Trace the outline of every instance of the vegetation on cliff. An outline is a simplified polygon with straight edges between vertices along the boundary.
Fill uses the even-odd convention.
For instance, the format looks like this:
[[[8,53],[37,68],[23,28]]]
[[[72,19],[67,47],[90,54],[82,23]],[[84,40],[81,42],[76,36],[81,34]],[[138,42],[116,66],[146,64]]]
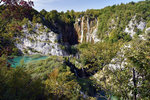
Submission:
[[[131,2],[127,4],[123,4],[111,6],[98,10],[91,9],[84,12],[76,12],[72,10],[65,12],[58,12],[55,10],[48,12],[44,10],[38,12],[31,8],[33,2],[30,2],[28,6],[22,5],[25,3],[18,4],[18,2],[10,4],[8,1],[10,0],[0,0],[7,4],[0,6],[0,100],[83,100],[110,99],[114,96],[116,96],[120,99],[125,100],[149,100],[150,96],[150,85],[149,87],[150,79],[150,33],[149,29],[150,25],[150,0],[142,1],[137,3]],[[10,62],[9,64],[8,59],[14,59],[10,56],[21,55],[20,51],[14,45],[17,40],[16,37],[23,36],[22,31],[22,26],[26,23],[31,32],[34,28],[27,22],[38,23],[42,24],[41,31],[45,25],[46,26],[57,34],[62,34],[62,39],[57,43],[67,43],[71,45],[79,44],[78,45],[69,47],[68,51],[71,52],[72,55],[66,57],[58,56],[50,56],[44,60],[32,61],[25,64],[23,60],[20,62],[21,64],[15,68],[12,68]],[[97,43],[91,43],[85,42],[78,44],[78,37],[79,39],[80,35],[75,29],[74,23],[82,17],[86,18],[89,22],[93,19],[98,20],[98,29],[97,34],[101,41]],[[136,20],[133,25],[135,34],[132,38],[131,34],[125,31],[126,28],[130,28],[129,24],[132,19]],[[144,28],[143,30],[139,29],[136,24],[145,23],[147,24],[143,24]],[[87,28],[84,28],[84,32],[88,30]],[[87,23],[83,19],[83,24]],[[67,49],[62,46],[61,49]],[[96,23],[94,22],[90,22],[94,24],[93,27]],[[80,22],[77,24],[81,24],[81,20]]]

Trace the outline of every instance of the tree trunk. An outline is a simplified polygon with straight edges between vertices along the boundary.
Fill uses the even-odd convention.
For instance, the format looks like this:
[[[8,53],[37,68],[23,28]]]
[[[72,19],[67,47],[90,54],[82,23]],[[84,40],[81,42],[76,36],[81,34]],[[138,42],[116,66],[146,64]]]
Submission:
[[[137,94],[136,88],[137,90],[136,82],[135,69],[133,67],[133,82],[134,86],[133,97],[134,100],[137,100],[136,96]]]

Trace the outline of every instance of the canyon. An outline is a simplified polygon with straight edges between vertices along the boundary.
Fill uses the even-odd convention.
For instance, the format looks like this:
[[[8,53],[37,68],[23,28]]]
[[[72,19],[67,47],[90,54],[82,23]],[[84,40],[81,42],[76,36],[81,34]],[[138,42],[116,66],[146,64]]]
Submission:
[[[25,25],[23,25],[23,29],[22,31],[23,35],[22,37],[18,37],[15,39],[19,40],[19,41],[15,43],[16,47],[24,54],[28,54],[32,55],[34,54],[51,55],[64,56],[68,56],[71,54],[65,49],[71,48],[69,47],[74,46],[79,43],[81,44],[84,43],[95,43],[104,41],[97,36],[99,24],[102,22],[99,22],[97,17],[93,18],[91,18],[88,16],[82,16],[80,17],[75,19],[75,22],[71,25],[66,25],[62,27],[56,23],[56,28],[55,30],[51,30],[51,29],[45,26],[40,23],[34,23],[30,21]],[[141,20],[138,24],[135,18],[137,17],[135,15],[129,22],[129,24],[125,27],[124,32],[128,34],[133,38],[136,33],[135,28],[136,28],[141,31],[142,31],[146,28],[146,33],[150,29],[146,27],[146,23],[141,17]],[[115,29],[117,28],[115,24],[115,27],[110,27],[112,28],[108,30],[108,35]],[[111,20],[114,22],[108,24],[112,25],[116,23],[115,20]],[[143,35],[139,35],[139,37],[143,38]],[[29,27],[30,25],[31,29],[29,31]]]

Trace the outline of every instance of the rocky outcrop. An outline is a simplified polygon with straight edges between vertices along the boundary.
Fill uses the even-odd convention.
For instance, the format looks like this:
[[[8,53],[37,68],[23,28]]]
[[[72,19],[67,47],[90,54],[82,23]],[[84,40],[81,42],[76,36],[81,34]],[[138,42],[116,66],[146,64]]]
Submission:
[[[78,44],[78,36],[76,31],[73,25],[71,24],[66,24],[62,26],[57,25],[59,26],[56,27],[59,27],[59,32],[57,33],[61,34],[62,38],[61,39],[62,41],[60,42],[65,43],[70,43],[68,44],[73,45]]]
[[[149,39],[150,33],[150,27],[145,29],[145,34],[139,35],[139,38],[143,40],[145,40]]]
[[[74,22],[76,23],[66,24],[65,24],[62,26],[56,23],[55,28],[55,32],[53,29],[53,31],[48,28],[47,27],[37,23],[35,24],[29,21],[30,22],[25,25],[23,25],[22,36],[17,37],[16,39],[19,40],[15,44],[18,49],[22,51],[23,54],[38,54],[51,55],[64,56],[69,54],[64,50],[64,48],[70,46],[68,45],[73,45],[79,43],[95,43],[101,41],[98,37],[97,35],[98,29],[98,25],[99,23],[98,18],[92,18],[86,15],[75,19],[77,20]],[[136,29],[143,31],[144,30],[146,26],[146,22],[141,18],[141,21],[138,22],[136,19],[136,16],[134,16],[124,30],[124,32],[128,33],[132,38],[136,33]],[[111,24],[107,32],[108,32],[108,36],[111,29],[112,30],[113,30],[117,28],[117,26],[114,19],[112,19],[110,24]],[[145,33],[149,33],[150,29],[148,27],[145,32]],[[143,35],[139,35],[140,38],[144,40],[145,39]]]
[[[145,32],[146,34],[150,34],[150,27],[146,29]]]
[[[141,17],[141,21],[138,23],[136,19],[136,16],[134,16],[130,21],[127,27],[125,28],[125,32],[128,33],[133,39],[133,37],[136,33],[135,29],[138,29],[142,31],[144,30],[146,26],[146,21],[145,23]]]
[[[62,38],[62,35],[61,34],[57,34],[52,31],[46,27],[41,25],[42,24],[34,24],[30,22],[29,23],[29,25],[24,25],[23,24],[23,29],[22,31],[23,35],[19,37],[15,38],[18,40],[15,44],[18,49],[22,51],[23,54],[38,54],[49,55],[66,56],[69,54],[64,50],[61,48],[66,45],[62,45],[57,42]],[[29,30],[29,26],[30,24],[31,30]]]
[[[61,35],[61,39],[60,39],[59,43],[70,43],[68,44],[73,45],[78,44],[78,35],[74,27],[74,26],[73,22],[68,23],[66,22],[61,20],[60,22],[60,20],[52,23],[49,23],[52,25],[48,26],[53,32],[54,32],[60,35]]]
[[[16,37],[16,41],[17,40],[15,44],[18,49],[24,54],[36,54],[49,55],[66,56],[70,54],[64,49],[72,45],[79,43],[95,43],[99,41],[100,41],[97,36],[98,26],[98,22],[97,18],[91,18],[83,16],[83,17],[77,19],[75,23],[70,25],[67,24],[61,27],[60,28],[57,24],[55,28],[58,30],[53,31],[48,28],[47,27],[42,25],[43,24],[29,22],[24,25],[23,24],[22,36],[20,36]],[[56,33],[54,32],[57,31]]]
[[[84,43],[82,42],[87,43],[95,43],[100,41],[98,38],[97,34],[98,28],[98,22],[97,18],[90,18],[87,16],[82,16],[84,17],[77,18],[75,23],[74,26],[76,31],[78,35],[78,39],[79,37],[78,41],[81,43]]]

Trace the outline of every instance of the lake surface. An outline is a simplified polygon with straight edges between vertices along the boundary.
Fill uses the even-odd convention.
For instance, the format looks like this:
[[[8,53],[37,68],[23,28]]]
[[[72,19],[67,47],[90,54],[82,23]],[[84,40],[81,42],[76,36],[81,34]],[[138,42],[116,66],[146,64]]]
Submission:
[[[10,63],[11,63],[11,67],[15,67],[14,68],[22,64],[20,63],[23,62],[25,63],[23,64],[29,63],[33,61],[43,60],[49,57],[47,56],[16,56],[18,57],[14,57],[14,58],[7,61]]]

